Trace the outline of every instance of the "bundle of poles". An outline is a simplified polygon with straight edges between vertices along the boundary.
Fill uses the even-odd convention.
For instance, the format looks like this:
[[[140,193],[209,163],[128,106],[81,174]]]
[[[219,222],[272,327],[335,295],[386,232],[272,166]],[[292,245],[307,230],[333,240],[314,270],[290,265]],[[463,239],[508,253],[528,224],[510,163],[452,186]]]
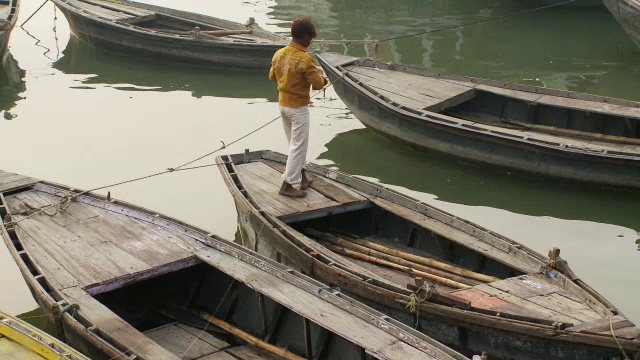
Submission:
[[[466,289],[476,285],[502,280],[495,277],[471,271],[458,266],[431,258],[417,255],[396,249],[365,239],[360,239],[309,229],[305,229],[306,233],[320,241],[326,247],[334,252],[344,256],[395,270],[439,284],[456,289]]]

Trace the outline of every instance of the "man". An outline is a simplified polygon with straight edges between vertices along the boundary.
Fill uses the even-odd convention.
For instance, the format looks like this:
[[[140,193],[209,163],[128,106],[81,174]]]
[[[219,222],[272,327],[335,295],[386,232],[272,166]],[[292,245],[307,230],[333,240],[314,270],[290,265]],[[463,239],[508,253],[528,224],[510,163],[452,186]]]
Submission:
[[[269,74],[270,79],[277,82],[277,86],[279,93],[279,103],[285,132],[289,145],[289,155],[283,175],[283,183],[279,193],[284,196],[295,197],[305,197],[307,189],[311,182],[303,170],[306,159],[309,135],[309,118],[310,86],[315,90],[321,90],[329,81],[321,74],[308,51],[308,47],[316,36],[315,28],[310,18],[301,18],[293,21],[291,29],[292,41],[285,47],[277,51],[272,60],[272,64]]]

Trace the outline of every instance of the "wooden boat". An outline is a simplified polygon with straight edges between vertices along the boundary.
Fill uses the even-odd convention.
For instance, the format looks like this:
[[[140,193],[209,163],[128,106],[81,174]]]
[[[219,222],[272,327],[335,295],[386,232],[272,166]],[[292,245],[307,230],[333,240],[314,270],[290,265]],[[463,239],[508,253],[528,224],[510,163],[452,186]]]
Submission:
[[[153,212],[106,197],[89,194],[77,195],[79,191],[14,174],[0,172],[0,211],[3,219],[2,236],[38,303],[54,322],[60,337],[93,359],[139,359],[154,360],[177,359],[401,359],[467,359],[424,335],[357,302],[340,292],[277,263],[205,231]],[[56,207],[42,208],[51,204],[60,204]]]
[[[120,51],[135,52],[162,58],[217,66],[268,69],[275,51],[286,44],[282,38],[260,28],[251,18],[245,25],[208,16],[125,0],[114,1],[102,0],[52,0],[66,17],[70,25],[72,33],[81,40],[93,46],[98,46]]]
[[[604,4],[636,44],[640,47],[640,0],[603,0]]]
[[[318,54],[318,59],[333,83],[337,93],[358,119],[369,128],[388,137],[419,148],[522,172],[609,187],[640,189],[640,103],[585,94],[460,76],[433,73],[407,67],[329,53]]]
[[[512,359],[622,359],[622,350],[632,359],[640,354],[640,330],[613,305],[573,273],[555,248],[547,258],[510,239],[444,211],[378,185],[311,163],[307,171],[314,180],[305,198],[293,199],[277,195],[287,157],[277,153],[262,151],[218,157],[217,163],[235,201],[243,244],[267,256],[277,259],[343,291],[397,320],[413,326],[435,339],[460,351],[487,351],[489,358]]]
[[[5,55],[7,52],[8,44],[11,32],[15,26],[17,20],[19,8],[19,0],[0,0],[0,61],[4,64]]]
[[[88,360],[90,359],[69,346],[45,332],[30,325],[24,321],[9,315],[0,311],[0,358],[10,360]]]

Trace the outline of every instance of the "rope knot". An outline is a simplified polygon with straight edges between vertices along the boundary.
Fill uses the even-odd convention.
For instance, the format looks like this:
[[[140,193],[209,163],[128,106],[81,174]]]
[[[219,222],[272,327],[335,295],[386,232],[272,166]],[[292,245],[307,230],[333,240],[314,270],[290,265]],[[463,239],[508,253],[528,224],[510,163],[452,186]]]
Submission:
[[[169,167],[171,168],[167,168],[167,171],[172,172],[177,171],[175,170],[177,169],[173,168]]]
[[[417,329],[419,324],[420,318],[419,312],[421,303],[429,300],[436,288],[430,282],[425,282],[410,295],[410,299],[406,307],[411,313],[416,315],[416,320],[414,328]],[[424,296],[419,295],[424,289]]]

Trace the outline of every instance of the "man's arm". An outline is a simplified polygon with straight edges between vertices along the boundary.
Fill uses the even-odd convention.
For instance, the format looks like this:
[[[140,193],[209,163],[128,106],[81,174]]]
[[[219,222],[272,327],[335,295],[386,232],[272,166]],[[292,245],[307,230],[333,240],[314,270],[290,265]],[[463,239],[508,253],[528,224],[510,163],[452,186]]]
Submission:
[[[309,83],[311,83],[313,90],[319,90],[323,88],[328,82],[328,81],[325,77],[321,75],[312,58],[310,56],[305,63],[304,72],[305,77]]]

